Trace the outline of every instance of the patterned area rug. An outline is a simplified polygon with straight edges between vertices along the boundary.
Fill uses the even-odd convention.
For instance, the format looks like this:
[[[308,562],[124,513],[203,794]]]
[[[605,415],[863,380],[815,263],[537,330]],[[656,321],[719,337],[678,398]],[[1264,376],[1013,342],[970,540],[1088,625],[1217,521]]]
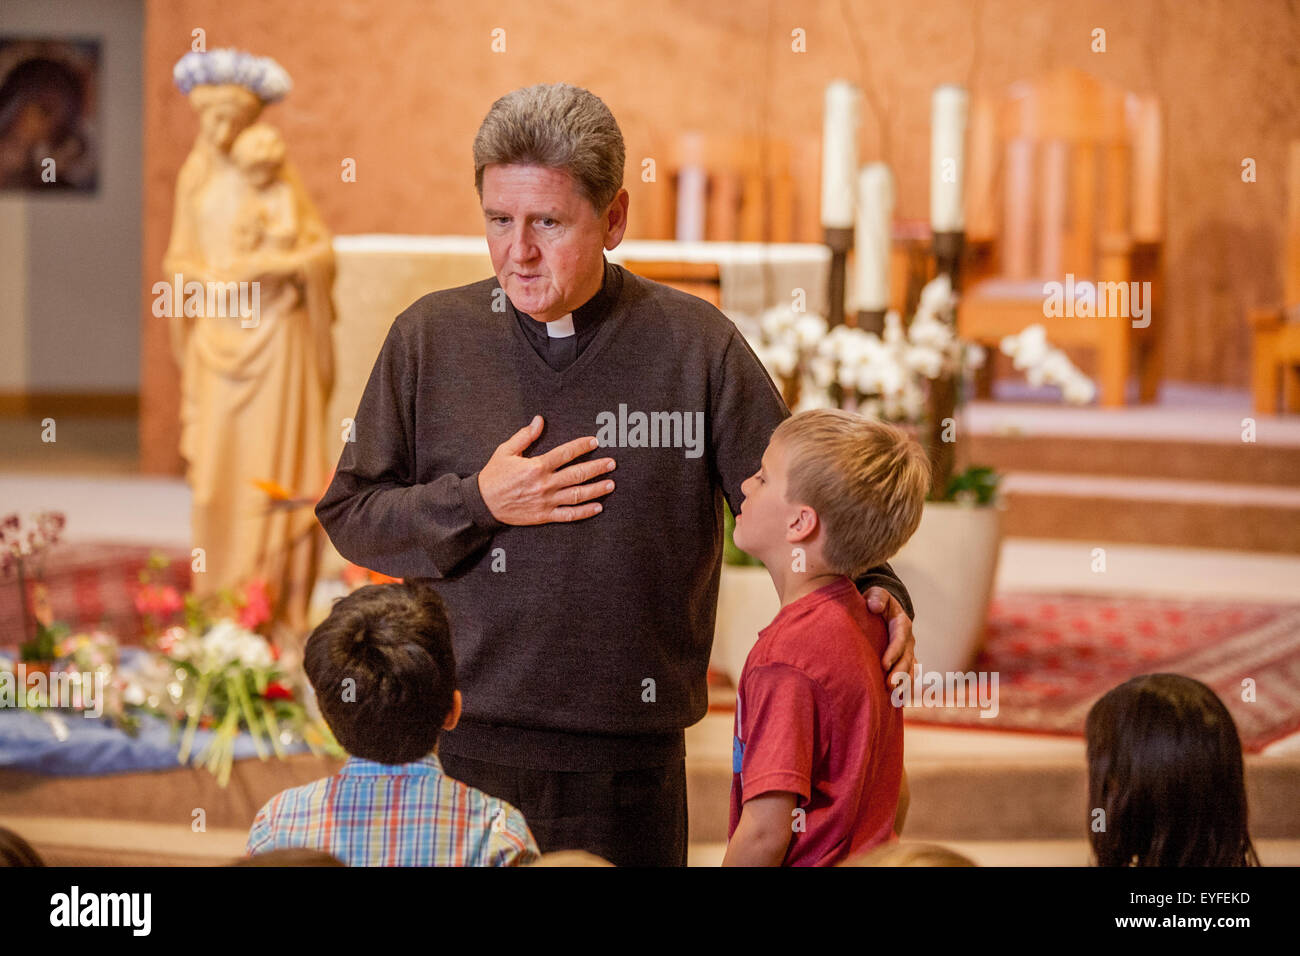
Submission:
[[[171,549],[109,543],[65,543],[54,546],[45,556],[43,574],[54,619],[67,624],[74,631],[102,627],[124,644],[139,640],[143,633],[143,622],[135,607],[134,600],[141,571],[146,569],[151,554],[162,554],[171,562],[166,570],[155,573],[152,578],[154,584],[175,586],[183,593],[190,588],[190,552]],[[21,607],[16,576],[12,573],[0,582],[0,646],[14,646],[22,641]],[[29,576],[27,583],[30,594],[33,583]]]
[[[1135,675],[1160,672],[1178,673],[1200,680],[1215,691],[1231,712],[1246,751],[1253,752],[1300,729],[1300,606],[1073,595],[999,594],[993,602],[985,647],[973,670],[998,675],[997,716],[985,719],[977,706],[908,706],[905,711],[908,721],[981,729],[1082,736],[1089,708],[1104,692]]]

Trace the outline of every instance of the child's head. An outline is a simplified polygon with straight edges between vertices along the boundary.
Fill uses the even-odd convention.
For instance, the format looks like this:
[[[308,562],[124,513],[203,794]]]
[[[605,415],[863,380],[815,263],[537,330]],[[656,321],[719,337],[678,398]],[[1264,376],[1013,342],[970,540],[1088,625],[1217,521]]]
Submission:
[[[936,844],[891,841],[880,845],[872,850],[860,853],[839,863],[840,867],[976,867],[975,863],[969,858],[950,849]]]
[[[761,560],[788,561],[792,544],[809,548],[813,541],[820,543],[820,562],[830,571],[855,578],[895,554],[919,525],[930,478],[929,464],[919,444],[898,427],[838,409],[821,409],[793,415],[776,427],[758,472],[742,485],[745,497],[735,524],[736,545]]]
[[[339,743],[353,756],[387,764],[401,764],[419,760],[434,750],[440,730],[454,728],[460,712],[460,696],[456,688],[454,657],[444,605],[436,591],[426,581],[411,581],[362,587],[336,602],[327,618],[312,633],[304,649],[303,667],[314,689],[322,715]]]
[[[0,825],[0,867],[44,867],[45,863],[37,852],[28,842],[15,832]]]
[[[1086,721],[1090,817],[1104,810],[1103,826],[1090,826],[1092,848],[1099,866],[1226,866],[1259,865],[1248,832],[1242,753],[1238,734],[1229,712],[1213,691],[1198,681],[1175,673],[1138,676],[1109,691],[1092,706]]]
[[[238,868],[255,867],[342,867],[346,865],[339,859],[326,851],[297,847],[273,849],[250,857],[240,857],[225,865]]]
[[[262,187],[274,180],[286,156],[286,148],[282,137],[274,127],[264,123],[255,123],[242,131],[235,139],[229,152],[233,161],[258,188]]]

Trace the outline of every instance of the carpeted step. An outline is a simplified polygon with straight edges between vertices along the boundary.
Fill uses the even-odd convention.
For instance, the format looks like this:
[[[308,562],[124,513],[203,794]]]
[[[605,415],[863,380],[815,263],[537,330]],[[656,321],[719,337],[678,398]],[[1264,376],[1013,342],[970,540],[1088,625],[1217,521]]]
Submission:
[[[1086,434],[974,433],[969,437],[969,460],[990,466],[1003,473],[1051,473],[1100,476],[1142,476],[1147,478],[1300,488],[1300,446],[1254,442],[1148,438],[1142,437],[1110,437]]]
[[[908,763],[911,801],[904,832],[909,840],[950,841],[1066,840],[1086,837],[1088,820],[1086,767],[1079,761],[1051,760],[948,759]],[[1250,833],[1254,839],[1300,839],[1300,814],[1295,797],[1300,791],[1300,757],[1246,757],[1246,776]],[[726,842],[731,772],[729,764],[720,760],[688,760],[689,821],[691,842]]]
[[[1007,536],[1091,541],[1101,545],[1107,542],[1225,549],[1300,554],[1300,488],[1291,487],[1111,477],[1039,472],[1015,472],[1005,476],[1001,487],[1006,506],[1002,531]]]

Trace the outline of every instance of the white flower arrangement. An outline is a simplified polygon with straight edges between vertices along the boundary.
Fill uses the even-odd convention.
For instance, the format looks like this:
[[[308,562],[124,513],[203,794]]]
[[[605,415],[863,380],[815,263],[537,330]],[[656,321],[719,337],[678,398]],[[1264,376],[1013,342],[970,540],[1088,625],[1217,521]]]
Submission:
[[[846,326],[828,329],[824,318],[777,306],[762,315],[759,325],[762,341],[753,349],[775,380],[800,383],[794,412],[839,405],[896,423],[920,424],[926,413],[928,383],[981,367],[987,358],[984,348],[957,338],[954,319],[957,298],[948,276],[942,274],[924,286],[913,318],[905,330],[898,312],[887,312],[882,335]],[[1095,384],[1071,363],[1064,353],[1047,345],[1044,326],[1034,325],[1001,341],[1001,351],[1012,357],[1016,369],[1025,371],[1031,385],[1059,385],[1066,402],[1081,405],[1094,399]]]
[[[222,670],[231,664],[251,668],[268,668],[275,662],[269,644],[264,637],[246,629],[230,618],[222,618],[214,622],[201,634],[178,626],[169,628],[159,639],[159,648],[175,660],[188,662],[199,672]]]
[[[981,347],[959,341],[953,331],[952,314],[957,300],[946,274],[928,283],[922,292],[914,318],[906,331],[897,312],[887,312],[882,336],[846,325],[827,330],[827,322],[819,316],[799,315],[784,306],[763,314],[760,325],[764,341],[754,351],[775,378],[788,380],[797,376],[801,385],[795,412],[841,404],[866,414],[895,422],[920,423],[926,411],[926,383],[961,369],[977,367],[985,358]]]
[[[1062,351],[1047,344],[1045,327],[1035,323],[1016,335],[1004,337],[1000,344],[1001,353],[1012,357],[1015,369],[1025,371],[1028,383],[1035,386],[1047,384],[1061,388],[1064,400],[1073,404],[1085,404],[1093,400],[1096,392],[1094,383],[1076,367]]]
[[[265,103],[273,103],[287,95],[292,87],[291,78],[281,65],[269,57],[259,57],[241,50],[228,48],[209,51],[196,51],[185,54],[173,67],[173,81],[180,91],[187,94],[196,86],[230,84],[243,86],[255,94]]]
[[[200,670],[216,670],[235,663],[248,668],[268,668],[272,666],[273,660],[269,644],[265,638],[246,629],[229,619],[220,619],[199,640],[201,658],[196,664]]]
[[[258,755],[265,760],[264,735],[278,757],[284,755],[283,745],[291,739],[281,727],[271,699],[266,695],[271,685],[279,683],[276,657],[268,641],[229,618],[220,618],[199,635],[181,627],[170,628],[159,638],[159,649],[178,667],[176,678],[184,683],[179,697],[168,685],[168,696],[183,703],[186,716],[178,760],[188,764],[199,726],[210,712],[216,723],[214,736],[196,760],[217,775],[219,785],[225,786],[231,774],[235,739],[241,727],[247,727]],[[295,720],[301,716],[301,707],[291,711]]]

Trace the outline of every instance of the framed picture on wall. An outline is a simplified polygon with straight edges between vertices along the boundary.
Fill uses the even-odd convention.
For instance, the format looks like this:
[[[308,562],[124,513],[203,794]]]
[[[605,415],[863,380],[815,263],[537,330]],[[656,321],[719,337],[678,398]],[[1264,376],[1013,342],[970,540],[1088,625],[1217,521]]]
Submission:
[[[0,190],[34,193],[76,191],[93,192],[97,189],[99,156],[98,101],[100,85],[100,41],[96,39],[39,38],[0,34]]]

